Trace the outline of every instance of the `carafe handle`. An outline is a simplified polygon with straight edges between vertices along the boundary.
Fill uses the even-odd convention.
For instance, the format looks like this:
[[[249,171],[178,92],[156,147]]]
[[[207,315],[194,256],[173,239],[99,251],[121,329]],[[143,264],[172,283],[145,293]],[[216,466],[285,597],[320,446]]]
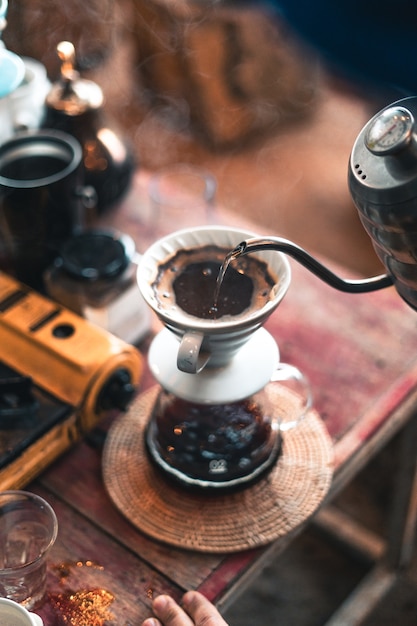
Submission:
[[[267,386],[277,396],[272,401],[276,411],[278,411],[279,427],[281,431],[287,431],[299,425],[303,420],[313,405],[313,400],[310,382],[306,376],[296,367],[287,363],[280,362],[274,371]]]

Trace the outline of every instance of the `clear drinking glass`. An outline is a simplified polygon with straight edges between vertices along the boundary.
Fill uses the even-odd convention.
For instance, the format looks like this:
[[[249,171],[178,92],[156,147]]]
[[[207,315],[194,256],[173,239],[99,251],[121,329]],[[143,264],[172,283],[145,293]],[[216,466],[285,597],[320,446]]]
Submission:
[[[47,556],[57,537],[58,524],[56,516],[51,506],[42,498],[32,493],[24,491],[5,491],[0,493],[0,596],[11,599],[23,605],[29,610],[40,605],[44,597],[46,589]]]
[[[160,171],[152,175],[149,181],[150,217],[150,226],[154,236],[158,237],[183,228],[212,224],[215,220],[215,200],[217,188],[216,178],[210,173],[197,167],[186,164],[178,164]]]

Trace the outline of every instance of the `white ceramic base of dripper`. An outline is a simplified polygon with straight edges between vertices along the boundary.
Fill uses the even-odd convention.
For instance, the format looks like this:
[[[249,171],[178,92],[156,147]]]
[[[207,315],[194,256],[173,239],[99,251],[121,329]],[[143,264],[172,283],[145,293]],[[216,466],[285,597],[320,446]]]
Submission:
[[[179,370],[176,365],[179,343],[175,336],[167,329],[163,329],[154,339],[149,350],[148,361],[151,372],[164,389],[190,402],[205,403],[225,403],[232,402],[256,393],[268,383],[279,361],[279,349],[273,337],[261,326],[228,364],[222,367],[211,368],[206,366],[199,374],[193,374],[185,373]]]

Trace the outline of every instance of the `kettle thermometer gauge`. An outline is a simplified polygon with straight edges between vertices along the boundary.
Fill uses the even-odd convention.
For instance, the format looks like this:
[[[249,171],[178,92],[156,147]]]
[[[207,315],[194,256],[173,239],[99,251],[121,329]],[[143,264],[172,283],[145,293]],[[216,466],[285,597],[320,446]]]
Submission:
[[[393,154],[401,150],[409,145],[411,141],[414,124],[414,118],[410,111],[403,107],[399,106],[393,106],[377,114],[370,125],[365,137],[365,143],[367,148],[374,154],[379,156]]]

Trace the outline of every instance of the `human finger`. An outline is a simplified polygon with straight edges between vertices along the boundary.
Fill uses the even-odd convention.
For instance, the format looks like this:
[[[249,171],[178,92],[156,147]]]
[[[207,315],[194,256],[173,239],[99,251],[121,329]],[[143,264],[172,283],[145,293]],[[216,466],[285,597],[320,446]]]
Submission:
[[[195,626],[191,618],[177,603],[174,599],[167,595],[161,595],[156,597],[152,605],[154,613],[163,625],[164,626]],[[155,626],[152,623],[151,626]]]
[[[163,626],[160,621],[156,618],[155,618],[151,617],[153,618],[148,618],[143,621],[142,626]]]
[[[183,596],[182,605],[185,610],[193,620],[193,624],[196,626],[227,626],[227,624],[212,603],[200,593],[195,591],[189,591]]]

